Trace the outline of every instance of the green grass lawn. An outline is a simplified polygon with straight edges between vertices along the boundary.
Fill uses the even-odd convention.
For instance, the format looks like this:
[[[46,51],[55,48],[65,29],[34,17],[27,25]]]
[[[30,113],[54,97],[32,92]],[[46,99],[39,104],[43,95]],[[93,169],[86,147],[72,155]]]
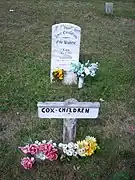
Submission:
[[[104,7],[104,1],[100,0],[96,1],[92,0],[58,0],[18,0],[9,0],[5,1],[0,0],[0,57],[1,87],[0,140],[0,180],[84,180],[135,180],[135,51],[135,3],[132,1],[114,1],[114,16],[106,16],[103,11]],[[77,126],[77,140],[82,139],[87,135],[95,136],[98,140],[101,150],[96,154],[89,158],[85,158],[69,161],[45,162],[36,166],[35,168],[29,171],[24,170],[20,165],[20,160],[22,156],[16,148],[21,145],[31,137],[33,140],[52,139],[57,142],[62,141],[62,120],[51,119],[39,119],[37,115],[37,101],[63,101],[69,98],[74,98],[80,101],[99,101],[100,97],[105,100],[101,105],[100,114],[98,120],[79,120]],[[87,60],[91,58],[92,62],[98,61],[100,65],[100,69],[95,79],[91,83],[91,79],[86,78],[86,84],[83,89],[78,90],[76,86],[59,86],[56,84],[50,84],[50,80],[51,34],[51,25],[62,22],[67,22],[76,24],[80,26],[82,30],[80,60]],[[11,8],[15,12],[9,12]]]

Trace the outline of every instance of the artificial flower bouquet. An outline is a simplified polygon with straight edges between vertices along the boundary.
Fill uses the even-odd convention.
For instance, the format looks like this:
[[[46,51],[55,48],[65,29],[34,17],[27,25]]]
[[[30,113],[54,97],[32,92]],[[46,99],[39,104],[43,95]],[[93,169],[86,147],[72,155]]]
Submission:
[[[72,63],[71,66],[71,71],[75,72],[78,78],[78,88],[82,88],[84,82],[84,78],[87,76],[89,76],[94,77],[96,74],[96,72],[98,68],[98,62],[94,63],[90,63],[90,60],[87,61],[87,62],[83,64],[79,62],[77,63]]]
[[[67,144],[60,143],[58,144],[52,142],[54,141],[51,140],[47,142],[46,140],[41,141],[43,142],[36,141],[33,143],[28,144],[22,147],[18,147],[20,151],[27,155],[27,157],[22,158],[21,163],[22,166],[26,169],[31,169],[35,163],[41,161],[48,160],[52,161],[62,157],[83,157],[90,156],[95,153],[96,149],[100,149],[97,143],[96,138],[88,136],[87,135],[85,139],[81,141],[77,141],[76,143],[70,142]]]
[[[64,75],[65,71],[62,69],[58,69],[60,68],[56,69],[52,72],[54,82],[55,81],[62,81],[64,79]]]
[[[31,169],[33,165],[36,161],[38,162],[39,160],[44,161],[45,159],[48,160],[52,161],[57,159],[58,157],[58,149],[56,147],[56,143],[54,143],[51,141],[47,142],[46,140],[41,141],[43,142],[35,141],[34,143],[28,144],[27,145],[22,147],[18,147],[23,153],[27,155],[27,157],[24,157],[21,161],[21,165],[26,169]]]
[[[98,68],[98,62],[94,63],[90,63],[90,60],[87,61],[87,62],[83,64],[79,62],[77,63],[72,63],[71,66],[72,66],[71,71],[72,71],[77,74],[78,77],[85,77],[89,75],[92,77],[94,77],[96,74],[96,72]]]
[[[96,150],[99,149],[100,149],[97,143],[96,138],[88,136],[87,135],[85,139],[81,141],[77,141],[76,143],[71,142],[67,144],[64,144],[60,143],[59,142],[58,147],[61,151],[61,155],[62,154],[65,156],[72,157],[70,156],[79,157],[83,157],[90,156],[95,153]]]

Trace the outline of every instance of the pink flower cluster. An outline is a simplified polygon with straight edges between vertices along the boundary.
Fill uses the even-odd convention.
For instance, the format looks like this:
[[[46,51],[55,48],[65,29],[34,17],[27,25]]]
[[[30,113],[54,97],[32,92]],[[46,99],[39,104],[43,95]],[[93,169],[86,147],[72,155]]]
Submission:
[[[23,158],[21,162],[21,165],[26,169],[31,169],[33,164],[34,164],[35,160],[32,156],[32,158],[26,157],[27,158]]]
[[[44,154],[46,159],[51,160],[49,161],[56,160],[58,157],[58,153],[56,148],[53,148],[55,147],[51,144],[46,144],[48,143],[44,144],[43,143],[39,145],[35,144],[33,144],[27,145],[23,147],[19,147],[20,150],[25,154],[31,154],[29,155],[34,156],[31,158],[27,157],[22,159],[21,164],[25,169],[29,169],[33,167],[32,166],[36,160],[34,157],[35,155],[36,157],[36,154],[41,153],[43,153]]]
[[[39,151],[44,153],[47,159],[52,160],[56,160],[58,158],[57,149],[52,146],[54,145],[50,144],[41,144],[39,147]]]

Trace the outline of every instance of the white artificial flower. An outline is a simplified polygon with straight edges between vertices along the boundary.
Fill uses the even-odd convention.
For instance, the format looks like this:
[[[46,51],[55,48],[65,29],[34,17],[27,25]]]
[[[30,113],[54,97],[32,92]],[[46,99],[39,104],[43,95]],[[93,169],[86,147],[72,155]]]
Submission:
[[[42,140],[42,143],[45,144],[46,144],[47,141],[46,140]]]
[[[73,152],[71,150],[67,150],[66,155],[68,156],[72,156],[73,154]]]
[[[57,146],[56,143],[53,143],[53,146],[56,147]]]
[[[88,68],[86,67],[84,67],[85,74],[88,75],[90,74],[90,72]]]
[[[96,74],[95,73],[95,72],[96,71],[91,71],[90,74],[93,78]]]
[[[81,151],[83,153],[85,153],[85,148],[82,148]]]
[[[84,74],[81,74],[81,77],[84,77]]]
[[[71,149],[67,149],[69,150],[73,153],[76,151],[72,148],[69,148]]]
[[[71,143],[67,143],[69,144],[67,145],[69,149],[73,148],[74,147],[74,143],[73,142],[69,142]]]
[[[58,145],[59,148],[62,148],[63,146],[62,142],[61,144],[60,142]]]
[[[91,63],[91,67],[94,69],[98,69],[98,63],[97,62],[95,63]]]
[[[73,156],[77,156],[77,151],[74,151]]]
[[[51,140],[46,143],[48,144],[52,144],[53,142],[53,140]]]
[[[35,144],[37,144],[38,146],[39,141],[37,140],[36,139]]]
[[[79,155],[83,153],[82,152],[81,149],[78,149],[77,151],[77,155],[78,153]]]
[[[68,147],[67,144],[63,144],[63,149],[66,149]]]
[[[63,153],[67,154],[65,153],[67,153],[67,149],[65,147],[63,150]]]
[[[82,149],[78,149],[77,152],[80,156],[85,156],[85,149],[83,147]]]
[[[85,66],[88,66],[90,61],[89,59],[85,64]]]
[[[76,142],[74,145],[74,149],[78,149],[79,147],[79,146]]]
[[[36,153],[36,158],[43,160],[47,159],[46,158],[45,154],[41,152],[37,154]]]
[[[89,71],[92,71],[94,69],[90,66],[88,67]]]
[[[35,142],[36,145],[40,145],[41,143],[41,141],[40,143],[37,139]]]

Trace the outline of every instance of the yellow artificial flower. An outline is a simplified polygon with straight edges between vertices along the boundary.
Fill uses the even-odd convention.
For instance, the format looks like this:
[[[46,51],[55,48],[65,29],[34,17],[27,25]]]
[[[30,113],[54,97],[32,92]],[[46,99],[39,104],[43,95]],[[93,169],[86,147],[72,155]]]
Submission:
[[[88,142],[85,140],[81,140],[83,141],[77,141],[78,146],[81,148],[83,148],[88,145]]]
[[[88,156],[92,155],[97,148],[97,143],[90,143],[89,146],[86,147],[86,155]]]
[[[63,80],[63,75],[59,76],[59,79],[62,80]]]
[[[58,71],[60,76],[61,75],[63,74],[63,71],[61,69]]]
[[[64,76],[64,70],[62,69],[55,69],[53,72],[54,79],[61,80],[63,80]]]
[[[86,154],[87,156],[91,156],[94,152],[95,151],[90,148],[86,150]]]
[[[85,140],[89,142],[96,142],[96,138],[88,136],[86,136]]]
[[[84,139],[86,140],[78,141],[77,140],[78,150],[78,154],[81,156],[92,156],[90,155],[94,154],[94,151],[97,149],[99,149],[99,147],[96,141],[96,138],[88,136]]]

